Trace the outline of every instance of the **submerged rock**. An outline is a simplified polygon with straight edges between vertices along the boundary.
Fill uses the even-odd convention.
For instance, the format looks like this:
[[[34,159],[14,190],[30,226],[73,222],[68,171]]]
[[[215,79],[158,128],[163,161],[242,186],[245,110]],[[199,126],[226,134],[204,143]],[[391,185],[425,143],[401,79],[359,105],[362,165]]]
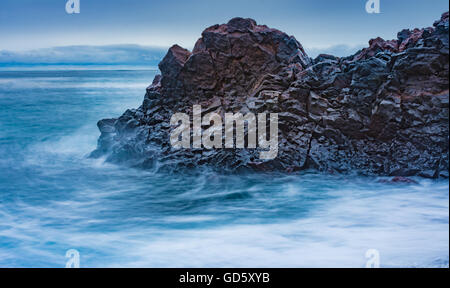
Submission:
[[[216,25],[206,29],[191,52],[176,45],[171,47],[159,66],[161,73],[148,88],[142,106],[137,109],[128,110],[119,118],[99,121],[101,134],[97,149],[92,155],[96,157],[107,156],[107,160],[145,168],[156,168],[171,171],[176,169],[206,166],[222,171],[260,170],[265,171],[296,171],[310,169],[343,173],[355,171],[365,175],[448,177],[449,163],[448,105],[449,93],[449,75],[448,12],[430,28],[400,31],[397,40],[386,41],[380,38],[371,40],[368,47],[349,57],[340,58],[329,55],[321,55],[315,59],[309,58],[301,45],[295,38],[275,29],[260,25],[251,19],[236,18],[223,25]],[[258,149],[196,149],[174,150],[170,144],[170,119],[173,114],[180,112],[192,115],[192,105],[202,105],[205,113],[216,112],[223,117],[224,113],[279,113],[279,156],[272,160],[259,160]]]
[[[389,180],[385,180],[385,179],[379,181],[379,183],[397,184],[418,184],[418,182],[412,179],[405,177],[399,176],[397,176]]]

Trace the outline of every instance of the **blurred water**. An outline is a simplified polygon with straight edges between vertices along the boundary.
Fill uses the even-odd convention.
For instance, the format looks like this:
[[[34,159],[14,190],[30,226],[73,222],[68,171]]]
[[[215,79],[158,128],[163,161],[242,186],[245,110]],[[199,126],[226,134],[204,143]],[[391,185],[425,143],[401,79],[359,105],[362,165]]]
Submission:
[[[365,267],[367,249],[378,249],[383,267],[449,267],[449,181],[416,179],[420,184],[396,185],[379,183],[377,178],[325,175],[310,173],[291,175],[270,174],[260,175],[225,176],[203,171],[196,176],[158,174],[116,166],[86,157],[95,148],[98,135],[96,123],[99,119],[119,116],[128,108],[138,107],[156,71],[0,71],[0,267],[65,267],[65,253],[69,248],[80,251],[82,267],[290,267]]]

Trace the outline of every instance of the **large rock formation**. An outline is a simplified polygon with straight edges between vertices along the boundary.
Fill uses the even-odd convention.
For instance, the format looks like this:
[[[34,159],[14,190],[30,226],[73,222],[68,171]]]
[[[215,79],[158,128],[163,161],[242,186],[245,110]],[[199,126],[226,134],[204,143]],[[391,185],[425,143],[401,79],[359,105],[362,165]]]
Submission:
[[[143,104],[138,109],[128,110],[118,119],[105,119],[98,123],[101,135],[94,157],[106,156],[109,161],[120,162],[139,167],[171,170],[201,166],[207,166],[223,171],[260,170],[295,171],[307,169],[344,173],[354,171],[367,175],[381,175],[439,177],[448,177],[449,163],[448,113],[449,105],[449,31],[448,12],[431,28],[400,31],[397,40],[387,41],[380,38],[370,40],[370,46],[349,57],[341,58],[323,54],[314,59],[309,58],[297,39],[277,30],[256,24],[255,20],[236,18],[226,24],[213,26],[205,30],[191,52],[176,45],[171,47],[159,66],[161,73],[147,90]],[[173,149],[170,144],[170,118],[176,112],[192,114],[193,104],[202,105],[204,113],[216,112],[222,115],[227,112],[279,113],[279,154],[275,160],[259,160],[259,151],[248,149]]]

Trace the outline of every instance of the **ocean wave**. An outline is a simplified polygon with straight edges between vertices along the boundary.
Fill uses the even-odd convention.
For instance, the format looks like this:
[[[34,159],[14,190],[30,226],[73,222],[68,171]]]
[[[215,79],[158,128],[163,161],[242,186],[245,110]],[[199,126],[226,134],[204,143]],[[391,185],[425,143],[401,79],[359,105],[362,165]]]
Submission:
[[[150,84],[151,79],[145,82],[122,81],[111,81],[106,79],[102,80],[85,82],[86,81],[69,81],[73,77],[65,77],[63,78],[27,78],[5,79],[0,79],[1,90],[21,89],[25,90],[30,89],[48,89],[52,90],[59,89],[119,89],[123,90],[132,89],[139,89],[145,92],[145,88]]]

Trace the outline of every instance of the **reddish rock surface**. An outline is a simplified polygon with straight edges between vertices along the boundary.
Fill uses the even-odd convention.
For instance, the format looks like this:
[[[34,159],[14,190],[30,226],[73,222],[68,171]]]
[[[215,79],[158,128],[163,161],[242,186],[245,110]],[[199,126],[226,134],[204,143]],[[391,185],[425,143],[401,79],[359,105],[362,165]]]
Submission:
[[[183,168],[206,166],[222,171],[260,170],[295,171],[307,169],[345,173],[355,171],[367,175],[448,177],[448,90],[449,56],[448,33],[448,12],[430,28],[400,31],[397,40],[386,41],[380,38],[370,40],[369,47],[349,57],[341,58],[322,54],[314,60],[308,57],[300,44],[295,38],[275,29],[260,25],[250,19],[236,18],[223,25],[215,25],[205,30],[191,52],[176,45],[171,47],[159,66],[161,71],[148,89],[142,107],[125,112],[120,118],[99,121],[101,135],[98,148],[92,156],[108,155],[108,160],[145,168],[155,168],[171,171]],[[169,143],[170,117],[177,112],[191,113],[193,104],[202,105],[205,114],[214,111],[222,115],[227,112],[279,113],[279,154],[275,160],[259,161],[259,150],[173,150]]]

